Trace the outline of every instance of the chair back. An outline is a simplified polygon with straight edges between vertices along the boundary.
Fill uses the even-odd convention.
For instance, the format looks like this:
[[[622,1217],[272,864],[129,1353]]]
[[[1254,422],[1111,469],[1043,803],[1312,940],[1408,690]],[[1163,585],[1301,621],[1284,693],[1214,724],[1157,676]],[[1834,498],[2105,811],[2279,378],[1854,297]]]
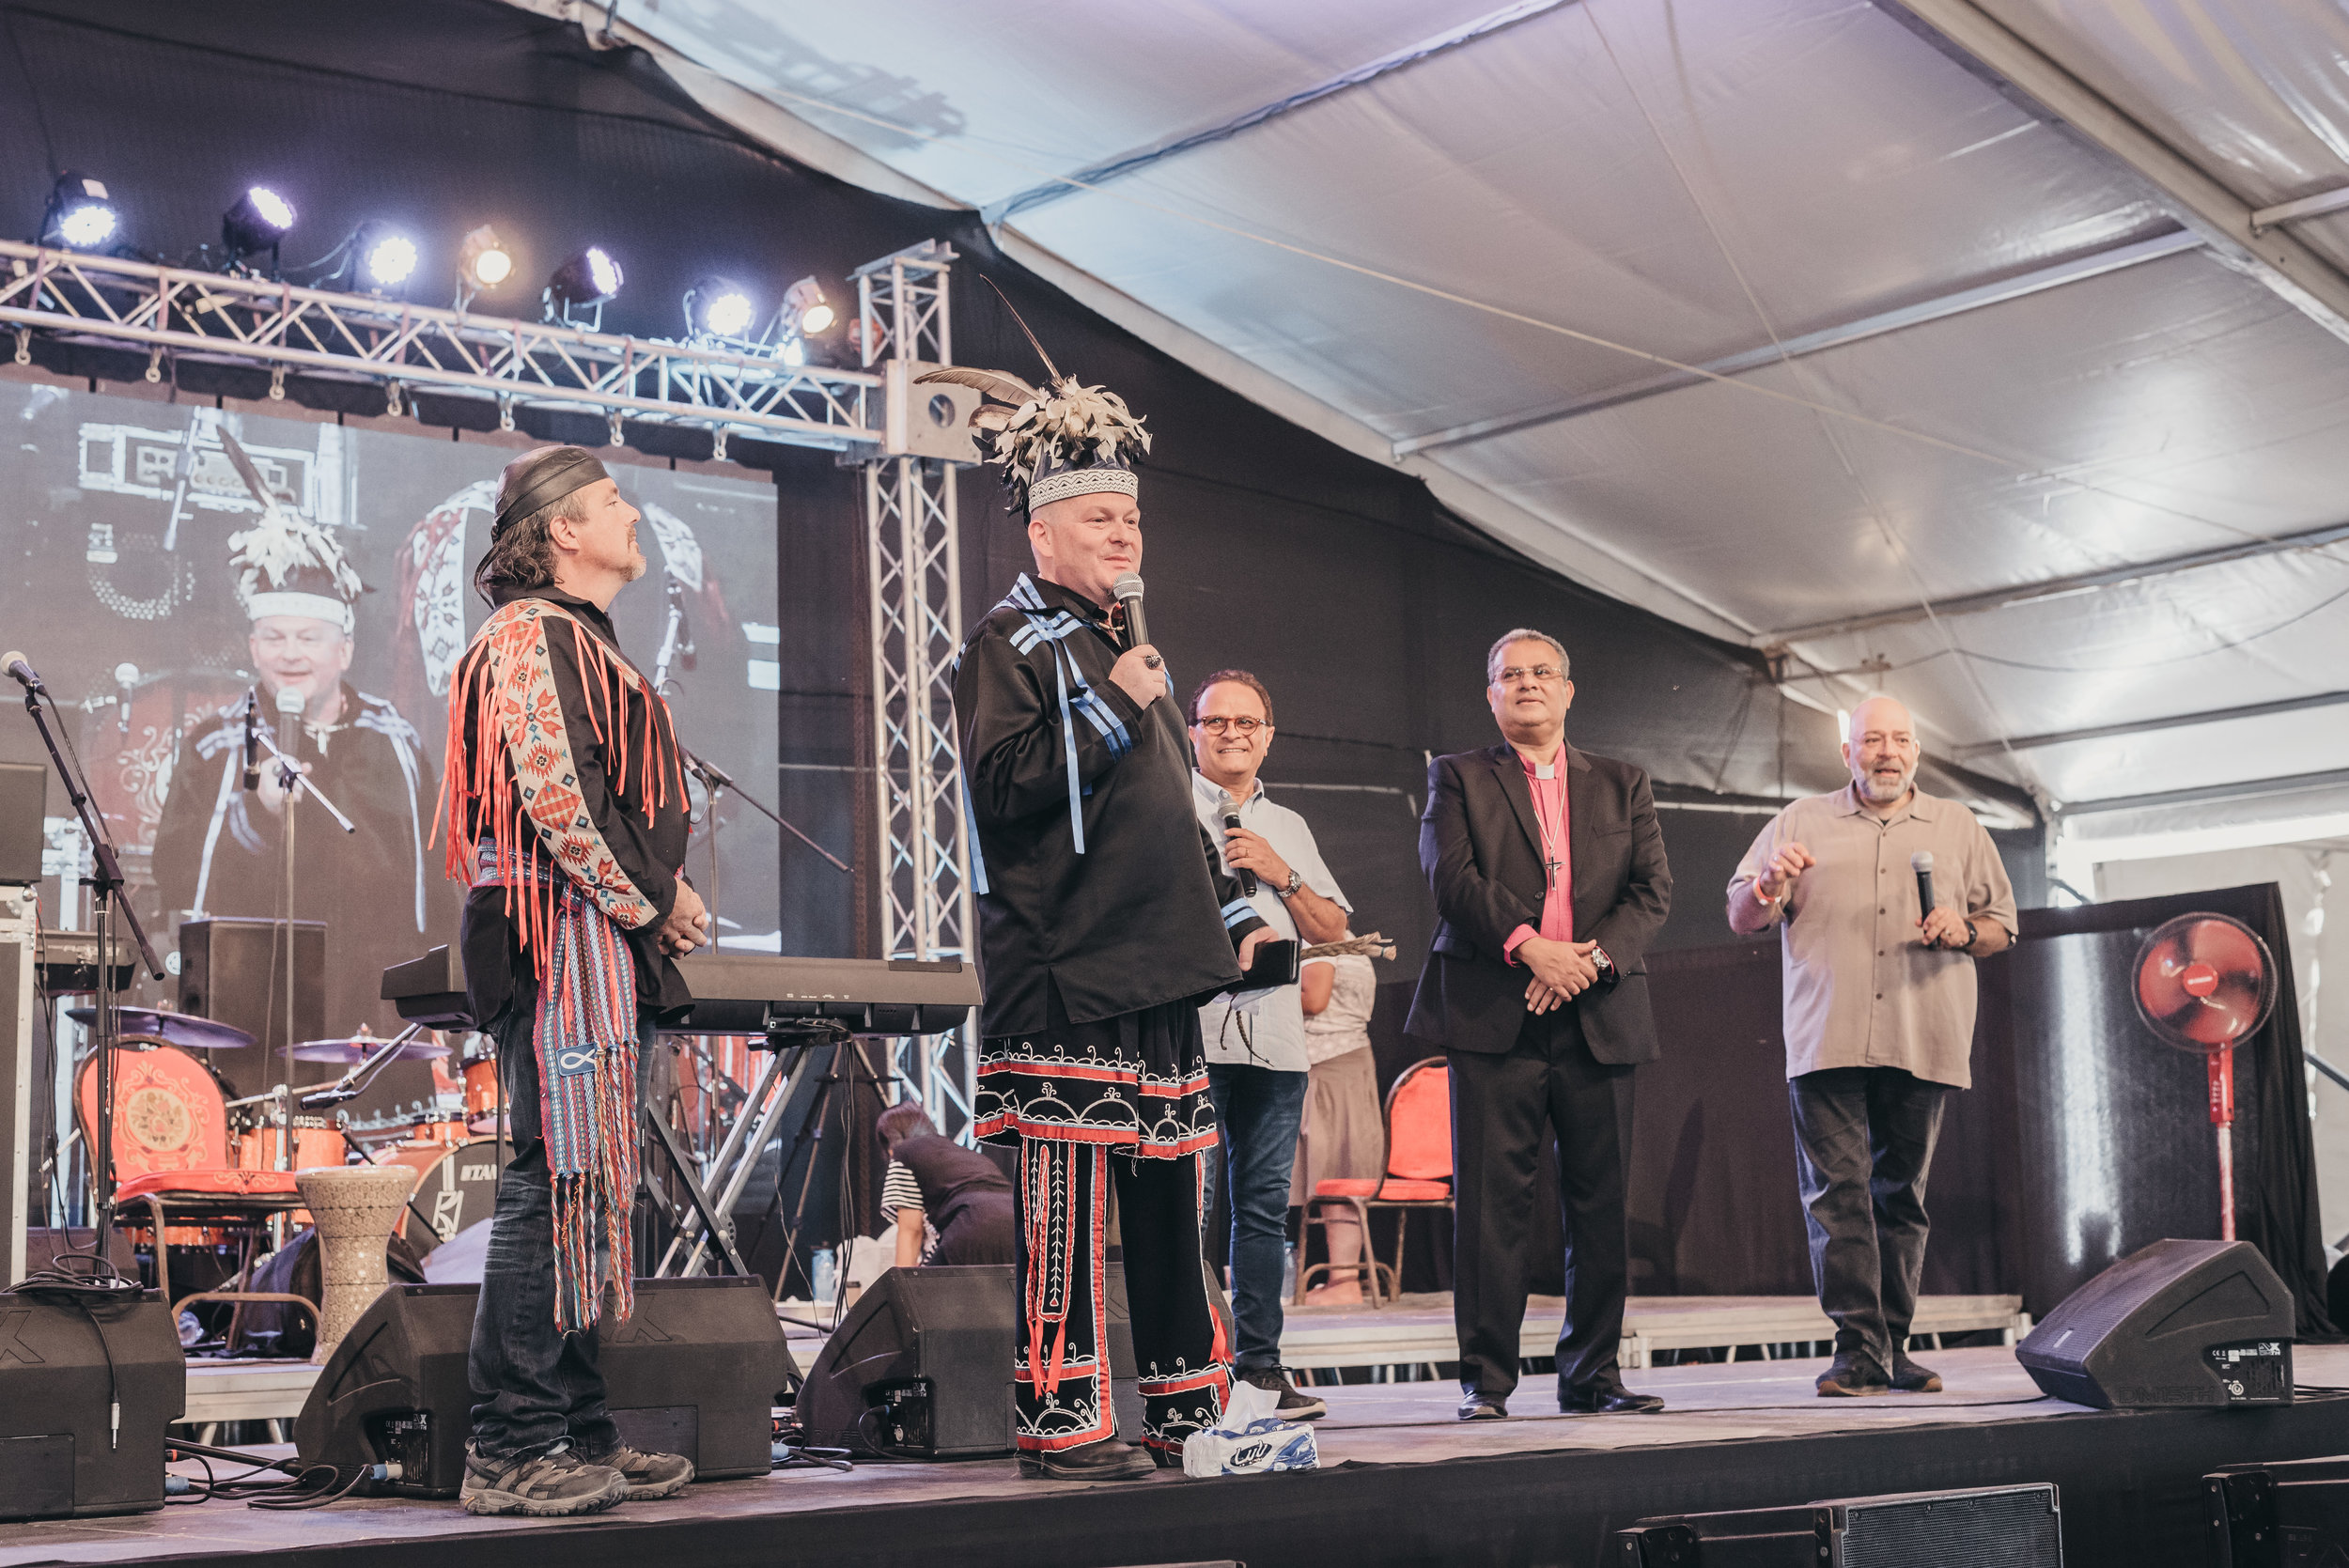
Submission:
[[[1449,1180],[1454,1173],[1449,1069],[1444,1057],[1428,1057],[1407,1067],[1389,1090],[1386,1106],[1389,1176],[1409,1180]]]

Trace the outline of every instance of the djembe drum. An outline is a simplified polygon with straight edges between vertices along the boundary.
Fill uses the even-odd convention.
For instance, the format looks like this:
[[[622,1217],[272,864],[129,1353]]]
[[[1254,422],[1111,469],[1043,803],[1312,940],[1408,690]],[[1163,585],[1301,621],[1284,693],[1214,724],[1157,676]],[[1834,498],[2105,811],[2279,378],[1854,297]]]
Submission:
[[[404,1166],[358,1166],[304,1170],[295,1173],[296,1184],[314,1219],[319,1251],[322,1285],[317,1343],[309,1360],[323,1365],[348,1329],[387,1287],[386,1243],[413,1188],[416,1172]]]

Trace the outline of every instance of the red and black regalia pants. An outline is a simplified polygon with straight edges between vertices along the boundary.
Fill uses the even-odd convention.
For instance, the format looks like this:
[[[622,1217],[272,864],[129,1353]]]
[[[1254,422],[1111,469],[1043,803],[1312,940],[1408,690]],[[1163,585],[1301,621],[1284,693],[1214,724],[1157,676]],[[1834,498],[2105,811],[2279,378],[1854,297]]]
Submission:
[[[1055,994],[1044,1032],[983,1040],[978,1077],[978,1135],[1019,1153],[1018,1279],[1021,1308],[1015,1363],[1018,1447],[1030,1452],[1071,1448],[1115,1436],[1109,1367],[1105,1250],[1110,1194],[1114,1187],[1146,1446],[1174,1457],[1188,1436],[1219,1419],[1230,1381],[1222,1330],[1207,1301],[1202,1243],[1205,1157],[1219,1142],[1196,1006],[1177,1001],[1081,1025],[1068,1024]]]

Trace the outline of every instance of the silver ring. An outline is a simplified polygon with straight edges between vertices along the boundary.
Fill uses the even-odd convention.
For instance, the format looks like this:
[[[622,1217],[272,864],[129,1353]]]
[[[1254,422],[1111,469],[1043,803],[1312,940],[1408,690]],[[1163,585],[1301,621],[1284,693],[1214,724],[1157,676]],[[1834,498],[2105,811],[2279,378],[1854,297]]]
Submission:
[[[1144,665],[1154,671],[1163,667],[1163,658],[1154,653],[1144,655]]]

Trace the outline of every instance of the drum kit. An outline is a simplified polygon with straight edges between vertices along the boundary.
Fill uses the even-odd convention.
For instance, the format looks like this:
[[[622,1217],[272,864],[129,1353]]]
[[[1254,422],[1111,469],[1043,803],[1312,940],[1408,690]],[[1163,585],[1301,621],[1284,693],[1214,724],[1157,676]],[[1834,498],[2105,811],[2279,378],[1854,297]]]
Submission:
[[[351,1036],[299,1043],[291,1050],[295,1061],[346,1065],[346,1073],[332,1084],[306,1091],[280,1084],[262,1094],[233,1099],[204,1052],[257,1046],[253,1034],[208,1018],[149,1008],[119,1006],[112,1010],[117,1043],[112,1061],[112,1116],[101,1100],[100,1057],[94,1051],[75,1074],[75,1103],[81,1133],[95,1150],[100,1128],[105,1126],[117,1182],[154,1173],[214,1170],[294,1171],[364,1163],[404,1166],[415,1173],[415,1199],[402,1214],[398,1231],[422,1253],[489,1216],[508,1152],[493,1048],[485,1036],[474,1036],[465,1048],[461,1098],[442,1095],[410,1114],[369,1128],[328,1108],[361,1092],[356,1086],[395,1060],[442,1061],[450,1048],[417,1027],[386,1040],[363,1028]],[[231,1238],[204,1227],[174,1227],[165,1238],[169,1246],[226,1246]],[[86,1025],[97,1022],[97,1008],[75,1007],[66,1016]]]

